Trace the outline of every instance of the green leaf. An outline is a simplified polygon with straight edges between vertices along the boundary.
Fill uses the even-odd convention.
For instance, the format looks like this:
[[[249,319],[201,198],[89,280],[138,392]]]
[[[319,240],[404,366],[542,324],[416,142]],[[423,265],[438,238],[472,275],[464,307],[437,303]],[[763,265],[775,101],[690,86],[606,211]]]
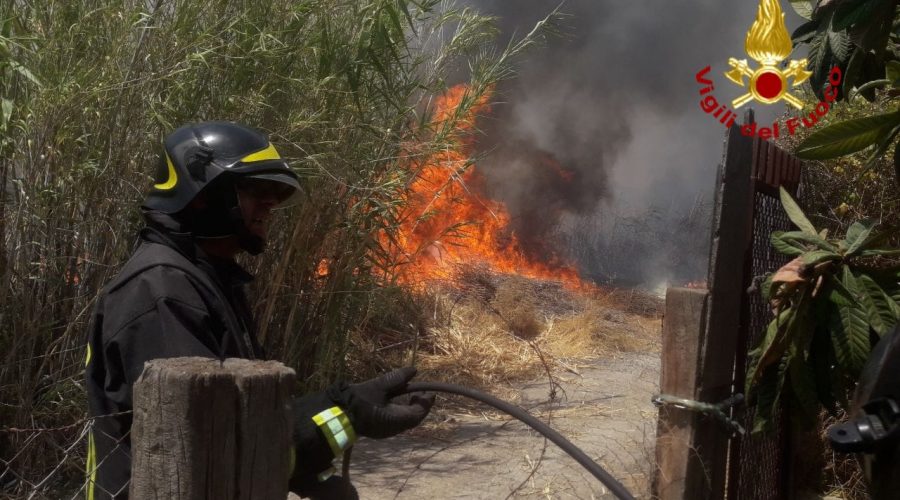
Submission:
[[[843,283],[843,287],[836,287],[830,292],[829,299],[833,305],[830,329],[833,346],[837,360],[846,372],[854,376],[858,376],[870,352],[868,315],[858,304],[854,297],[848,296],[842,288],[846,287],[847,283]]]
[[[815,160],[829,159],[859,151],[876,143],[886,130],[890,130],[900,124],[900,111],[896,112],[848,120],[830,125],[812,134],[798,146],[795,154],[802,159]]]
[[[865,1],[847,2],[840,5],[837,9],[832,19],[832,29],[836,31],[842,31],[851,26],[866,21],[873,11],[875,6],[883,0],[863,0]]]
[[[795,45],[808,42],[816,35],[821,21],[815,20],[813,21],[809,21],[804,23],[795,30],[791,35],[792,41]]]
[[[859,253],[859,257],[871,257],[876,256],[889,257],[893,257],[900,256],[900,249],[867,249]]]
[[[872,233],[876,224],[873,220],[864,220],[855,222],[849,227],[844,241],[847,251],[847,255],[853,255],[858,251],[864,247]]]
[[[843,68],[847,66],[846,65],[853,53],[854,47],[848,34],[843,31],[827,31],[827,38],[831,52]]]
[[[878,161],[881,160],[894,140],[900,132],[900,124],[899,124],[892,128],[885,128],[875,141],[876,147],[869,156],[866,161],[856,179],[858,179],[865,173],[875,166]]]
[[[872,4],[873,9],[867,16],[849,27],[850,35],[855,44],[865,51],[878,53],[883,51],[889,39],[894,19],[896,2],[891,0],[881,0]]]
[[[834,245],[825,240],[816,234],[814,235],[799,231],[792,231],[781,234],[780,238],[789,244],[794,245],[804,244],[811,245],[814,249],[827,250],[837,253],[840,250]]]
[[[795,225],[805,233],[814,236],[818,236],[818,233],[812,224],[805,215],[800,207],[787,191],[783,187],[779,187],[782,206],[790,219]]]
[[[798,256],[808,251],[806,247],[795,240],[791,240],[789,241],[782,238],[785,233],[780,231],[776,231],[771,234],[770,239],[773,246],[776,250],[783,254],[791,256]]]
[[[798,15],[808,20],[812,19],[814,8],[814,3],[808,0],[790,0],[791,6]]]
[[[881,288],[877,282],[868,275],[863,274],[856,277],[856,281],[862,295],[862,302],[869,315],[870,323],[873,329],[881,337],[890,330],[897,323],[900,318],[900,308],[896,302]]]
[[[778,405],[785,380],[785,363],[781,363],[778,367],[772,367],[762,376],[756,389],[756,405],[753,424],[752,433],[769,432],[773,430],[774,419],[777,412]]]
[[[824,86],[828,79],[828,75],[832,68],[830,64],[832,58],[827,38],[826,30],[818,32],[808,43],[809,48],[808,55],[810,62],[809,70],[813,73],[809,82],[816,96],[824,100]]]
[[[825,250],[814,250],[803,254],[802,259],[803,265],[812,266],[831,260],[839,260],[842,258],[840,254]]]
[[[800,305],[782,310],[770,323],[758,347],[754,350],[756,354],[752,357],[747,374],[746,389],[748,393],[766,369],[780,359],[790,345],[790,339],[794,333],[792,329],[799,309],[803,307],[800,313],[805,314],[804,302],[801,297]]]

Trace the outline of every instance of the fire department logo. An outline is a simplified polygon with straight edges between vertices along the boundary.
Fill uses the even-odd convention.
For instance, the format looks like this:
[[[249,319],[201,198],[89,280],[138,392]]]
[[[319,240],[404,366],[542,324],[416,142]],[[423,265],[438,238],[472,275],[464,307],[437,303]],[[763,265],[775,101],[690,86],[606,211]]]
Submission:
[[[732,69],[724,73],[728,79],[742,87],[748,87],[748,92],[732,101],[732,105],[737,108],[754,99],[764,104],[774,104],[782,99],[798,109],[802,109],[805,105],[802,101],[788,92],[788,79],[794,88],[808,79],[813,73],[806,70],[808,59],[791,60],[785,69],[778,68],[792,51],[791,40],[784,21],[784,16],[778,0],[760,0],[756,19],[747,34],[745,42],[745,52],[761,66],[753,70],[745,59],[730,58],[728,62]],[[744,77],[750,78],[747,86]]]

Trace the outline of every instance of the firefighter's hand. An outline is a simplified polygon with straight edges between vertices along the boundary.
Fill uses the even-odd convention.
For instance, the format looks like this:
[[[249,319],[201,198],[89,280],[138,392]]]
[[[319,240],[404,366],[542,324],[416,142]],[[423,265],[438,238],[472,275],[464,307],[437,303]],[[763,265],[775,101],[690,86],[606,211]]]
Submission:
[[[403,393],[408,383],[416,374],[415,367],[404,367],[359,384],[346,386],[333,395],[333,399],[346,411],[357,434],[377,439],[393,436],[418,425],[427,415],[434,402],[434,394],[411,394],[407,401],[392,401],[391,398]]]

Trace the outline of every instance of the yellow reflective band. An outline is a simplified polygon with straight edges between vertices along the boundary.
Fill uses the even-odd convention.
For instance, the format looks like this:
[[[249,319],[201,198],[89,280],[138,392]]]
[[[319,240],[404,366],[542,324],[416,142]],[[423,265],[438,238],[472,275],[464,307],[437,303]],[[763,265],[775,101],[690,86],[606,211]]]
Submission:
[[[317,475],[317,478],[319,482],[324,482],[335,474],[336,470],[334,467],[329,467],[329,468],[322,472]]]
[[[92,354],[92,352],[90,344],[87,344],[85,366],[86,367],[88,366],[91,360]]]
[[[251,154],[246,156],[241,159],[241,162],[247,163],[259,161],[277,159],[281,159],[280,155],[270,142],[269,146],[262,150]]]
[[[325,410],[312,417],[317,426],[319,427],[326,439],[335,457],[339,456],[356,441],[356,436],[351,424],[347,416],[339,407],[336,406]]]
[[[172,188],[176,185],[177,181],[177,174],[175,170],[174,166],[168,154],[165,152],[165,156],[168,169],[168,178],[164,183],[156,184],[153,187],[160,190],[167,190]]]
[[[87,479],[86,500],[94,500],[94,485],[96,477],[96,470],[97,466],[95,445],[94,441],[93,432],[89,430],[88,437],[88,453],[86,463],[86,473]]]

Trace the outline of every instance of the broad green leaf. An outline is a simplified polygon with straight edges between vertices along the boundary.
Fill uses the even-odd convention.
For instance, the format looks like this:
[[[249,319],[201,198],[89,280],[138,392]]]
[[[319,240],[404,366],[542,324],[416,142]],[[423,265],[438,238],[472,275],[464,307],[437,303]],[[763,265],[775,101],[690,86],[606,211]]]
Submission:
[[[790,245],[806,244],[811,245],[813,249],[826,250],[838,253],[839,248],[825,240],[816,234],[810,234],[799,231],[792,231],[781,234],[780,238]]]
[[[809,70],[813,73],[809,82],[813,89],[815,95],[824,101],[824,87],[831,69],[831,63],[832,57],[829,45],[827,39],[827,30],[819,30],[815,36],[807,43],[809,47],[808,54],[808,58],[810,62]]]
[[[883,335],[889,331],[892,326],[896,323],[896,319],[892,305],[888,301],[893,302],[873,279],[866,275],[855,276],[857,290],[860,294],[859,298],[859,302],[863,307],[868,315],[870,327],[880,336]]]
[[[845,2],[838,7],[833,16],[831,29],[835,31],[842,31],[851,26],[862,22],[866,22],[871,15],[874,9],[882,0],[864,0],[853,2]]]
[[[859,256],[864,257],[869,257],[878,256],[889,257],[900,256],[900,249],[867,249],[869,250],[864,250],[859,253]]]
[[[747,388],[751,387],[768,367],[778,361],[783,355],[790,344],[790,339],[793,334],[792,327],[795,322],[799,307],[793,307],[781,311],[777,317],[771,321],[757,349],[757,353],[751,361],[747,376]],[[805,302],[801,299],[800,307]],[[801,310],[801,314],[805,314],[805,310]]]
[[[802,159],[815,160],[830,159],[859,151],[875,143],[884,133],[900,124],[900,112],[889,113],[848,120],[830,125],[813,133],[797,147],[795,154]]]
[[[807,0],[790,0],[791,6],[798,15],[808,20],[812,19],[814,8],[814,2]]]
[[[825,250],[815,250],[813,251],[807,252],[802,255],[802,261],[804,265],[811,266],[832,260],[840,260],[842,255]]]
[[[876,140],[875,143],[876,146],[867,159],[857,178],[861,177],[861,176],[872,168],[883,158],[891,144],[900,132],[900,122],[892,128],[885,128]]]
[[[875,311],[884,324],[884,332],[878,332],[880,336],[890,330],[896,323],[900,322],[900,304],[890,296],[890,290],[885,290],[880,283],[870,276],[866,274],[862,274],[857,277],[857,281],[860,285],[870,296],[875,306]]]
[[[878,52],[883,50],[890,37],[895,14],[896,2],[889,0],[874,2],[872,11],[863,19],[847,28],[855,44],[864,50]],[[841,2],[845,3],[857,3],[855,2]]]
[[[771,234],[770,239],[773,246],[776,250],[783,254],[791,256],[798,256],[809,250],[806,247],[795,240],[789,241],[783,239],[784,232],[776,231]]]
[[[848,62],[853,52],[854,47],[847,32],[828,30],[827,35],[828,42],[832,53],[839,63],[844,63]]]
[[[769,432],[773,429],[774,418],[780,401],[781,393],[785,380],[785,362],[776,367],[772,367],[760,378],[758,386],[755,388],[756,392],[756,411],[754,417],[752,433]]]
[[[860,249],[864,247],[863,246],[868,240],[875,226],[875,222],[870,220],[866,220],[862,221],[854,222],[848,229],[846,236],[844,240],[848,255],[852,255]]]
[[[853,297],[849,297],[839,288],[834,288],[829,296],[834,308],[830,324],[833,346],[837,360],[842,367],[849,373],[857,376],[865,363],[870,350],[868,317],[865,311],[861,308]]]
[[[806,43],[810,41],[816,34],[820,24],[820,21],[816,20],[814,21],[809,21],[804,23],[791,34],[792,42],[795,44]]]
[[[887,251],[889,252],[896,249],[890,248],[872,248],[888,240],[900,231],[900,227],[888,228],[890,229],[879,231],[875,231],[874,224],[873,225],[872,231],[869,232],[860,244],[860,246],[853,251],[857,254],[861,254],[868,250]],[[848,240],[850,234],[848,230]],[[891,255],[889,253],[885,255]]]
[[[790,219],[795,225],[805,233],[817,237],[818,233],[812,224],[805,215],[802,210],[796,202],[791,196],[783,187],[779,187],[782,206]]]

